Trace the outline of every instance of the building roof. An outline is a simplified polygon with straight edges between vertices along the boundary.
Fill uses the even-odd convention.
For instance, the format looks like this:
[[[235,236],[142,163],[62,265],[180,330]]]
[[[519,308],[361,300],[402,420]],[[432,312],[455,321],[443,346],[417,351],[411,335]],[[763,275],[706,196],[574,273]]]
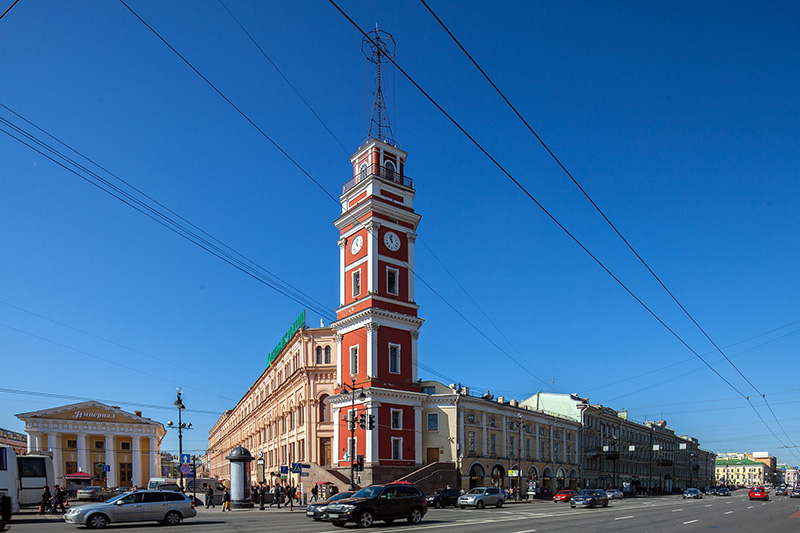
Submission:
[[[746,466],[756,466],[763,465],[766,463],[751,460],[747,459],[719,459],[716,461],[716,465],[721,466],[735,466],[739,465]]]

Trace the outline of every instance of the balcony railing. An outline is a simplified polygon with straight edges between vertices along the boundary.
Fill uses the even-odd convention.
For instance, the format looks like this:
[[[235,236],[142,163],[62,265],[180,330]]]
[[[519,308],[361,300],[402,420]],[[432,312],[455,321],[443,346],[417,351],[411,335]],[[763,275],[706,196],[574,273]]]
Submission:
[[[374,176],[400,185],[408,188],[413,189],[413,180],[400,174],[400,173],[377,164],[373,164],[365,167],[352,179],[343,185],[343,194],[369,177]]]

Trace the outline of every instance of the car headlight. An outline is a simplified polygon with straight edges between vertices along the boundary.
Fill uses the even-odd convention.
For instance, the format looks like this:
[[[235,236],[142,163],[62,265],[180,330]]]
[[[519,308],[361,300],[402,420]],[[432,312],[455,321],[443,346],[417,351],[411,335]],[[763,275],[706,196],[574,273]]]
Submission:
[[[341,510],[348,512],[353,510],[357,506],[349,504],[345,504],[340,506]]]

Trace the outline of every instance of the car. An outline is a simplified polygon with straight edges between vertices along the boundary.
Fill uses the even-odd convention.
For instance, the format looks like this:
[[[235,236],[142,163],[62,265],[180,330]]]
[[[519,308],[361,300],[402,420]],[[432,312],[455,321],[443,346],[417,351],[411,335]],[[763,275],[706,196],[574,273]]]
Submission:
[[[786,487],[779,487],[775,493],[777,497],[777,495],[781,495],[785,496],[788,495],[788,488]]]
[[[703,491],[705,495],[716,496],[718,495],[715,487],[709,487],[703,490]]]
[[[331,524],[337,527],[344,527],[347,522],[355,522],[358,527],[371,527],[376,520],[383,521],[390,525],[397,519],[406,518],[410,524],[417,524],[422,520],[428,509],[426,499],[422,492],[416,485],[406,482],[394,482],[384,485],[372,485],[359,490],[350,497],[339,500],[328,505],[326,512]]]
[[[326,511],[329,504],[342,499],[348,498],[354,494],[353,492],[340,492],[330,497],[329,499],[313,503],[308,504],[306,510],[306,515],[317,521],[326,520],[328,519]]]
[[[493,505],[500,509],[503,505],[505,500],[505,496],[502,490],[497,487],[477,487],[472,489],[467,493],[459,497],[458,504],[462,510],[469,506],[473,506],[477,509],[481,509]]]
[[[606,492],[600,489],[584,489],[575,496],[570,499],[570,505],[573,509],[579,506],[594,508],[599,506],[608,507],[609,503],[609,498]]]
[[[452,505],[457,507],[460,494],[458,490],[450,488],[446,488],[442,489],[437,489],[430,495],[426,498],[428,506],[437,508],[446,507]]]
[[[683,500],[703,500],[703,492],[699,489],[686,489],[683,493]]]
[[[113,490],[105,487],[97,486],[90,486],[77,490],[76,499],[100,502],[113,498],[116,494]]]
[[[789,497],[792,498],[796,498],[796,497],[800,498],[800,489],[796,488],[794,489],[792,489],[789,493]]]
[[[749,492],[749,498],[751,501],[755,499],[762,499],[768,502],[769,498],[769,494],[767,490],[763,487],[752,487]]]
[[[577,491],[573,490],[562,490],[553,496],[553,502],[568,502],[573,496],[577,495]]]
[[[177,525],[184,519],[196,516],[197,512],[191,499],[182,493],[169,491],[141,490],[120,495],[101,503],[93,503],[79,506],[71,507],[63,517],[67,523],[86,526],[90,528],[101,528],[111,523],[143,521],[157,521],[167,525]]]
[[[181,488],[178,484],[174,483],[164,483],[156,485],[155,490],[166,491],[182,492]]]
[[[622,499],[624,496],[623,492],[617,489],[607,489],[606,492],[610,499]]]
[[[717,489],[716,494],[718,496],[729,496],[731,495],[731,491],[727,488],[726,487],[722,487],[722,488]]]

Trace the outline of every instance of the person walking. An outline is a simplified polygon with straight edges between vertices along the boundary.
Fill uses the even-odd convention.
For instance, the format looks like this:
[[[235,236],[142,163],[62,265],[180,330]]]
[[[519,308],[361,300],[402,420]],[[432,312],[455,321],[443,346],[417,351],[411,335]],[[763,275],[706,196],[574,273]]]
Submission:
[[[230,493],[227,487],[226,486],[223,493],[222,512],[225,512],[226,510],[230,511]]]
[[[65,497],[65,493],[57,483],[54,487],[54,494],[52,499],[53,503],[52,510],[52,514],[58,514],[57,511],[60,506],[62,513],[66,513],[63,503]]]
[[[318,491],[318,486],[314,485],[311,490],[311,498],[309,503],[315,502],[317,501]]]
[[[44,514],[48,511],[50,503],[52,496],[49,486],[44,486],[43,491],[41,497],[41,505],[38,514]]]
[[[280,509],[281,503],[281,488],[280,483],[276,483],[276,484],[273,490],[274,494],[274,500],[277,504],[277,508]],[[271,503],[270,506],[272,505]]]
[[[293,501],[295,494],[295,489],[296,488],[292,487],[291,483],[288,483],[286,487],[286,491],[288,499],[288,506],[290,507],[290,511],[293,511]]]
[[[214,505],[213,500],[214,490],[212,486],[208,485],[205,494],[205,508],[207,509],[210,507],[215,508],[215,503]]]

